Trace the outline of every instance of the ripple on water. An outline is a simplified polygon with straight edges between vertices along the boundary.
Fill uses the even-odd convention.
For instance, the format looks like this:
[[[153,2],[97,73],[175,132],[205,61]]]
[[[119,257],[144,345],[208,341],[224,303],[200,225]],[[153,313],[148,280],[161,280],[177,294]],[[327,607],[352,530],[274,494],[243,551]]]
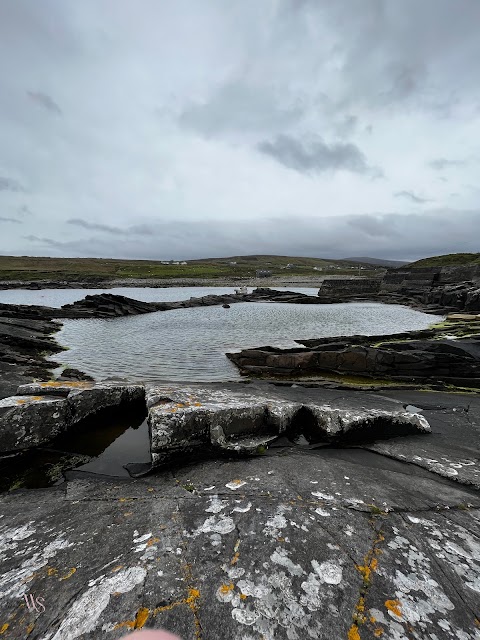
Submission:
[[[60,363],[78,368],[98,379],[114,376],[147,381],[173,380],[182,381],[192,380],[215,381],[235,380],[240,377],[236,368],[225,356],[226,352],[257,346],[298,347],[293,338],[307,339],[331,336],[362,334],[370,335],[395,333],[426,328],[441,317],[429,315],[403,306],[374,303],[349,303],[325,305],[302,305],[275,303],[239,303],[226,310],[221,307],[203,307],[168,311],[123,318],[108,319],[66,320],[56,339],[70,350],[55,355],[54,359]]]

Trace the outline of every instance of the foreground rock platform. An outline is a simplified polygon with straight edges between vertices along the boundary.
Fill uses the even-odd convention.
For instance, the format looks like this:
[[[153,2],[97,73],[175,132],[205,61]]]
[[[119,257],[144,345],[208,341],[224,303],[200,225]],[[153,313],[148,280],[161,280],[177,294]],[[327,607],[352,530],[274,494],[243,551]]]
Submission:
[[[230,457],[180,463],[141,479],[122,481],[73,472],[64,484],[50,489],[16,491],[0,496],[1,575],[0,580],[0,629],[5,639],[57,640],[110,638],[114,640],[136,628],[166,628],[186,640],[345,638],[349,640],[384,638],[392,640],[479,640],[480,510],[478,455],[480,436],[480,397],[476,395],[398,391],[375,393],[280,387],[257,383],[250,385],[227,385],[226,391],[267,396],[273,401],[330,406],[341,411],[375,410],[422,414],[433,431],[374,441],[360,446],[299,446],[282,439],[270,444],[265,454],[246,458]],[[28,610],[24,596],[38,597],[46,609]]]

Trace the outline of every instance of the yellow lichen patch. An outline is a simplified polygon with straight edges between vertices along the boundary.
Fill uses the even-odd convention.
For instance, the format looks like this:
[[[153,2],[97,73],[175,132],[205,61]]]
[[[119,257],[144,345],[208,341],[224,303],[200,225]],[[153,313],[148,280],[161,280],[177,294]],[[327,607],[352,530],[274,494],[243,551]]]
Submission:
[[[358,602],[356,606],[356,610],[362,613],[365,611],[365,599],[362,595],[362,597],[360,597]],[[363,616],[362,616],[363,618],[365,617]]]
[[[117,572],[121,569],[122,569],[124,565],[118,565],[113,568],[112,568],[111,572]]]
[[[119,623],[118,623],[114,626],[114,630],[124,627],[128,628],[133,629],[135,624],[135,621],[129,620]]]
[[[240,555],[238,551],[234,554],[234,555],[231,561],[231,565],[235,565],[238,561]]]
[[[247,595],[242,593],[240,593],[240,596],[239,596],[241,600],[245,600],[247,599]]]
[[[356,568],[362,576],[363,582],[359,597],[353,616],[353,623],[348,633],[348,640],[360,640],[359,627],[370,621],[371,625],[375,623],[375,617],[366,615],[366,595],[371,582],[372,574],[376,571],[378,564],[377,556],[381,551],[378,546],[384,539],[383,534],[379,531],[375,530],[374,519],[369,522],[375,531],[376,536],[370,549],[364,559],[364,565],[356,565]]]
[[[22,405],[26,403],[26,400],[22,399],[18,400],[15,402],[19,405]]]
[[[231,481],[232,484],[239,485],[243,482],[242,481],[241,479],[235,479]]]
[[[69,382],[55,381],[50,381],[46,382],[42,382],[39,386],[46,388],[55,387],[53,388],[62,387],[79,388],[92,386],[92,383],[84,381],[73,381]]]
[[[200,402],[196,402],[192,404],[194,404],[194,406],[198,407],[202,406]]]
[[[126,518],[127,517],[131,516],[133,512],[126,512],[123,514]]]
[[[190,589],[189,590],[189,595],[187,599],[187,604],[191,604],[200,597],[200,591],[197,589],[192,588]]]
[[[358,629],[358,625],[353,623],[348,632],[348,640],[361,640],[360,635]]]
[[[399,600],[388,600],[386,601],[385,602],[385,607],[395,615],[399,617],[402,617],[401,610],[401,604]]]
[[[219,589],[220,593],[221,593],[224,595],[228,594],[228,593],[234,589],[234,585],[233,583],[227,584],[229,585],[223,584]]]
[[[65,576],[61,577],[60,580],[66,580],[70,578],[76,571],[76,568],[72,566]]]
[[[53,576],[57,574],[59,570],[53,567],[47,567],[47,575],[49,576]]]
[[[379,627],[375,629],[374,632],[375,637],[381,637],[383,635],[384,631],[384,629],[380,627]]]
[[[149,539],[146,544],[147,544],[147,547],[149,547],[160,541],[160,539],[156,537],[153,537]]]
[[[136,629],[142,629],[146,622],[149,616],[150,612],[148,608],[141,607],[138,611],[136,617],[134,627]]]
[[[4,623],[0,629],[0,635],[2,635],[6,632],[9,627],[9,623]]]
[[[33,630],[35,625],[33,624],[35,623],[32,623],[28,625],[26,629],[27,637]]]
[[[153,492],[154,490],[154,488],[150,487],[146,489],[148,490],[146,491]]]
[[[153,616],[155,616],[159,613],[164,611],[168,611],[180,605],[187,604],[196,616],[197,610],[196,600],[200,597],[200,590],[191,587],[188,591],[188,596],[184,599],[174,602],[170,604],[155,608],[153,612]]]
[[[44,399],[44,396],[33,396],[32,395],[31,400],[39,401]]]

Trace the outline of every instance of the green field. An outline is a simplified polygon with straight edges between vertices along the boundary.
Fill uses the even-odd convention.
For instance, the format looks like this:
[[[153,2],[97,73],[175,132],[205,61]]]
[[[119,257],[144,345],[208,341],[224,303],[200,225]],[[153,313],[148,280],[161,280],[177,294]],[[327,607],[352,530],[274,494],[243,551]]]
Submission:
[[[224,258],[213,258],[187,261],[187,265],[173,264],[163,264],[159,261],[85,258],[65,258],[0,256],[0,281],[14,280],[27,281],[42,280],[93,281],[126,278],[207,278],[211,279],[234,278],[252,278],[259,269],[271,271],[274,276],[315,276],[335,274],[357,275],[359,271],[358,265],[343,261],[327,260],[316,258],[310,258],[282,256],[235,256]],[[372,275],[377,270],[370,265],[364,265],[364,269],[360,271],[362,275]],[[294,264],[293,268],[287,270],[287,264]],[[315,270],[314,266],[323,270]],[[236,261],[236,265],[229,264]]]
[[[407,266],[410,268],[432,267],[441,266],[451,266],[474,265],[480,264],[480,253],[456,253],[454,254],[449,254],[438,256],[429,257],[412,263]]]

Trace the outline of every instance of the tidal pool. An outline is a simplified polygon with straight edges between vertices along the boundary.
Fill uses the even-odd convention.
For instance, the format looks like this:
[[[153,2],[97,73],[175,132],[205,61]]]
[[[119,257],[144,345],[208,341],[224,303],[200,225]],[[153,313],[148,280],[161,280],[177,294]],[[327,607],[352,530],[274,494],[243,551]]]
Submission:
[[[223,381],[240,379],[240,374],[224,353],[250,347],[268,345],[280,347],[300,346],[293,340],[357,334],[388,334],[426,328],[443,317],[429,315],[403,306],[361,302],[324,305],[303,305],[275,303],[237,303],[226,309],[219,307],[203,307],[182,309],[114,319],[65,320],[56,340],[69,349],[52,357],[60,365],[78,368],[98,379],[118,377],[139,381],[152,382],[165,380],[178,381]]]

